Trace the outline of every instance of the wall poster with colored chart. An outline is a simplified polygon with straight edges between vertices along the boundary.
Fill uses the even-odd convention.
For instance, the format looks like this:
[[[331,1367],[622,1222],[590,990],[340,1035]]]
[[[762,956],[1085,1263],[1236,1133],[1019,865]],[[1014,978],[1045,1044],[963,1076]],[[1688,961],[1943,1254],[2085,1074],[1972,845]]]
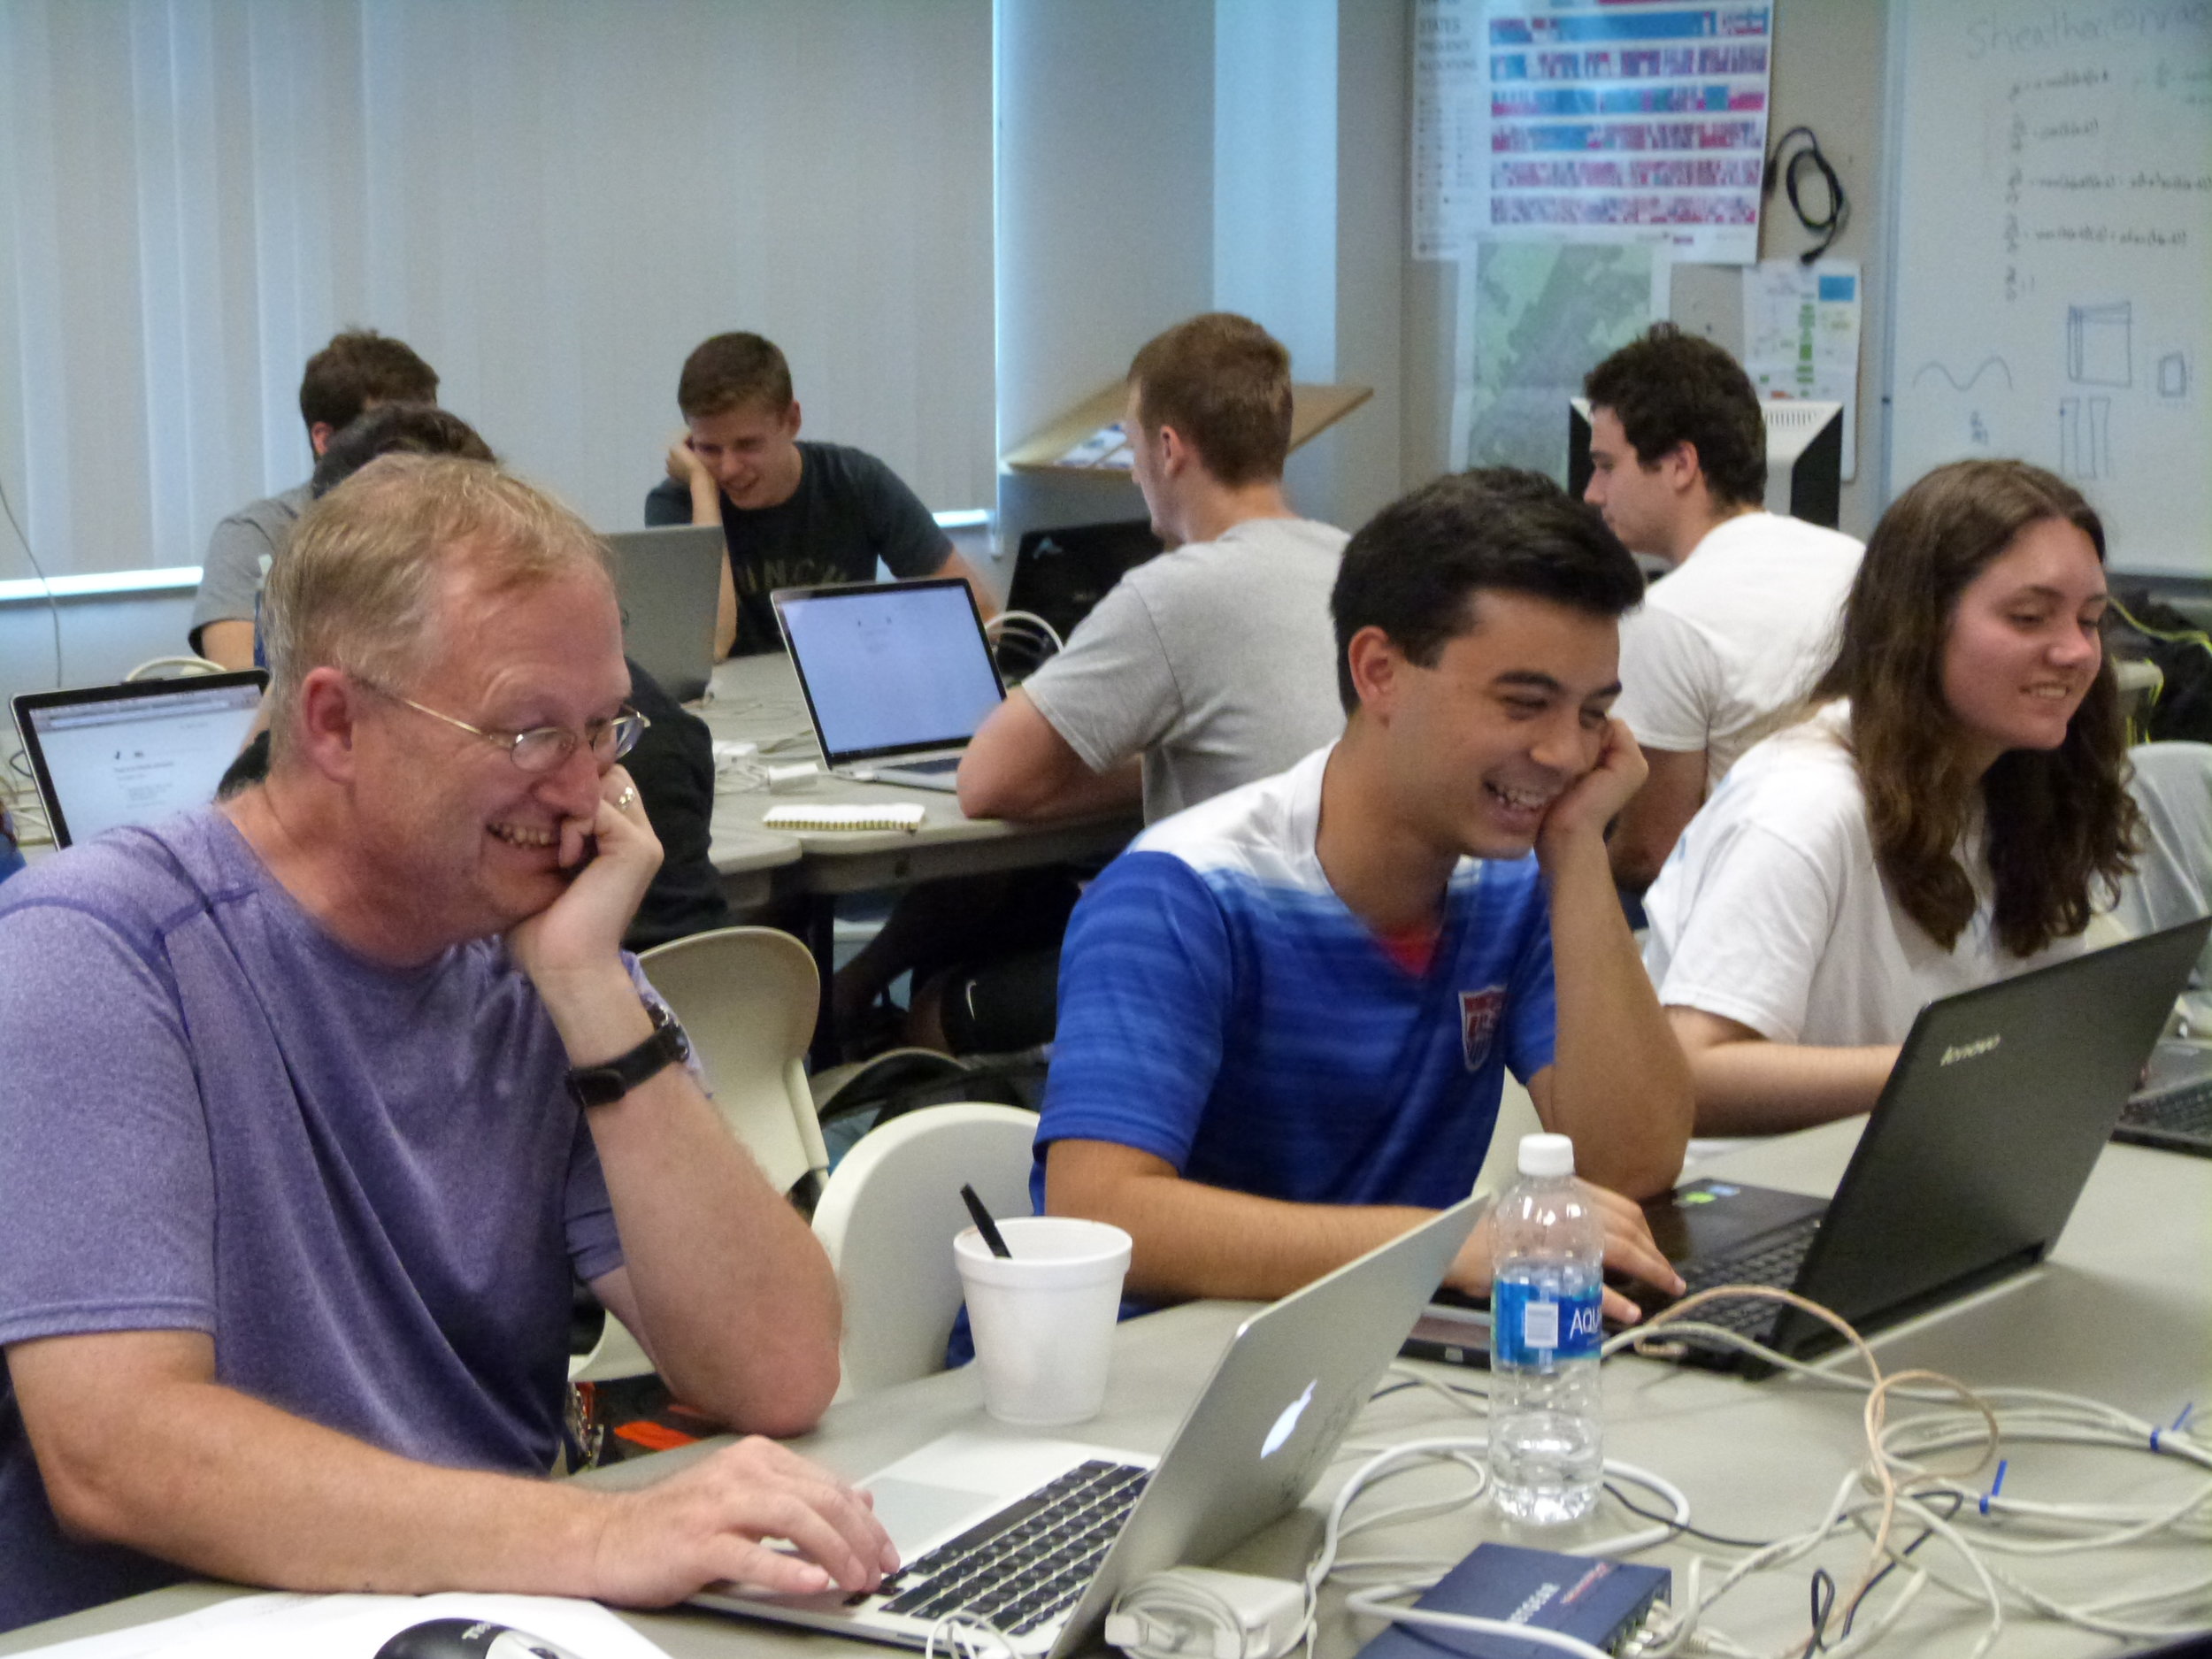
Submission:
[[[1667,247],[1674,259],[1744,265],[1755,259],[1774,20],[1771,4],[1685,4],[1677,0],[1417,0],[1415,19],[1414,231],[1416,257],[1461,257],[1476,238],[1569,242],[1643,242]]]

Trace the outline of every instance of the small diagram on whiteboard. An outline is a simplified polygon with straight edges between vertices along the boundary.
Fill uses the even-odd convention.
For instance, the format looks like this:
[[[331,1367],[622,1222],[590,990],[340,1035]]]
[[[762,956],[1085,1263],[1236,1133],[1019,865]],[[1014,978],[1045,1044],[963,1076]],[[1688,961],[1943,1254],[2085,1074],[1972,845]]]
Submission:
[[[2060,473],[2066,477],[2085,481],[2112,477],[2109,442],[2110,398],[2102,396],[2062,398],[2060,404]]]
[[[1932,374],[1941,377],[1955,391],[1962,393],[1971,390],[1985,374],[1993,371],[2001,375],[2008,391],[2013,388],[2013,376],[2008,362],[2002,357],[1993,355],[1983,358],[1962,380],[1947,365],[1932,358],[1919,365],[1913,373],[1911,383],[1916,388]]]
[[[2185,352],[2177,349],[2163,353],[2156,357],[2154,385],[2157,396],[2163,402],[2178,403],[2186,400],[2192,388],[2193,380],[2189,357]]]
[[[2069,306],[2067,316],[2067,379],[2077,384],[2126,388],[2132,385],[2131,362],[2132,303],[2124,301],[2104,304]]]

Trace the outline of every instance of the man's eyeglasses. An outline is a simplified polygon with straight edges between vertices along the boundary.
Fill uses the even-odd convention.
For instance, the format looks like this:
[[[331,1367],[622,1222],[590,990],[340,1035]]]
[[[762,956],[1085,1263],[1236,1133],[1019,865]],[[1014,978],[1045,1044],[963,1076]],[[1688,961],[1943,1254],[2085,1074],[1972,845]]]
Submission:
[[[357,678],[357,682],[383,696],[505,749],[514,766],[527,773],[552,772],[567,761],[580,743],[588,747],[597,763],[610,766],[631,752],[650,723],[645,715],[626,707],[613,718],[590,722],[580,733],[571,727],[549,726],[516,732],[482,728],[426,705],[367,680]]]

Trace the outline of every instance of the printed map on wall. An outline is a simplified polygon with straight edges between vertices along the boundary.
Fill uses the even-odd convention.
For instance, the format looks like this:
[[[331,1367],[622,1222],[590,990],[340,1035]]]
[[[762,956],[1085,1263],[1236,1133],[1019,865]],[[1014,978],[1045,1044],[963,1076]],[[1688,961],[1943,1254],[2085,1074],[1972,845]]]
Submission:
[[[1755,259],[1766,135],[1773,16],[1771,4],[1685,4],[1679,0],[1484,0],[1477,17],[1475,0],[1418,0],[1415,12],[1414,222],[1416,257],[1465,257],[1475,237],[1556,242],[1662,244],[1679,259],[1743,265]]]
[[[1586,371],[1665,314],[1669,267],[1663,250],[1639,245],[1571,245],[1482,242],[1462,265],[1452,449],[1461,466],[1518,465],[1564,481],[1566,476],[1568,399],[1578,394]]]

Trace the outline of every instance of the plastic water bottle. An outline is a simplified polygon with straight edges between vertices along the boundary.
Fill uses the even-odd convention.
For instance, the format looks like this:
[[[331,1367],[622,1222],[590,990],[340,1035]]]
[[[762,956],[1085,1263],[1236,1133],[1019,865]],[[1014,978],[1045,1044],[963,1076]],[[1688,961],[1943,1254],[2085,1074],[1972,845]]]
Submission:
[[[1489,1459],[1497,1507],[1509,1519],[1542,1525],[1574,1521],[1594,1507],[1602,1477],[1602,1445],[1598,1380],[1603,1234],[1598,1214],[1573,1174],[1573,1143],[1562,1134],[1530,1134],[1521,1141],[1518,1155],[1519,1180],[1502,1197],[1494,1215]]]

